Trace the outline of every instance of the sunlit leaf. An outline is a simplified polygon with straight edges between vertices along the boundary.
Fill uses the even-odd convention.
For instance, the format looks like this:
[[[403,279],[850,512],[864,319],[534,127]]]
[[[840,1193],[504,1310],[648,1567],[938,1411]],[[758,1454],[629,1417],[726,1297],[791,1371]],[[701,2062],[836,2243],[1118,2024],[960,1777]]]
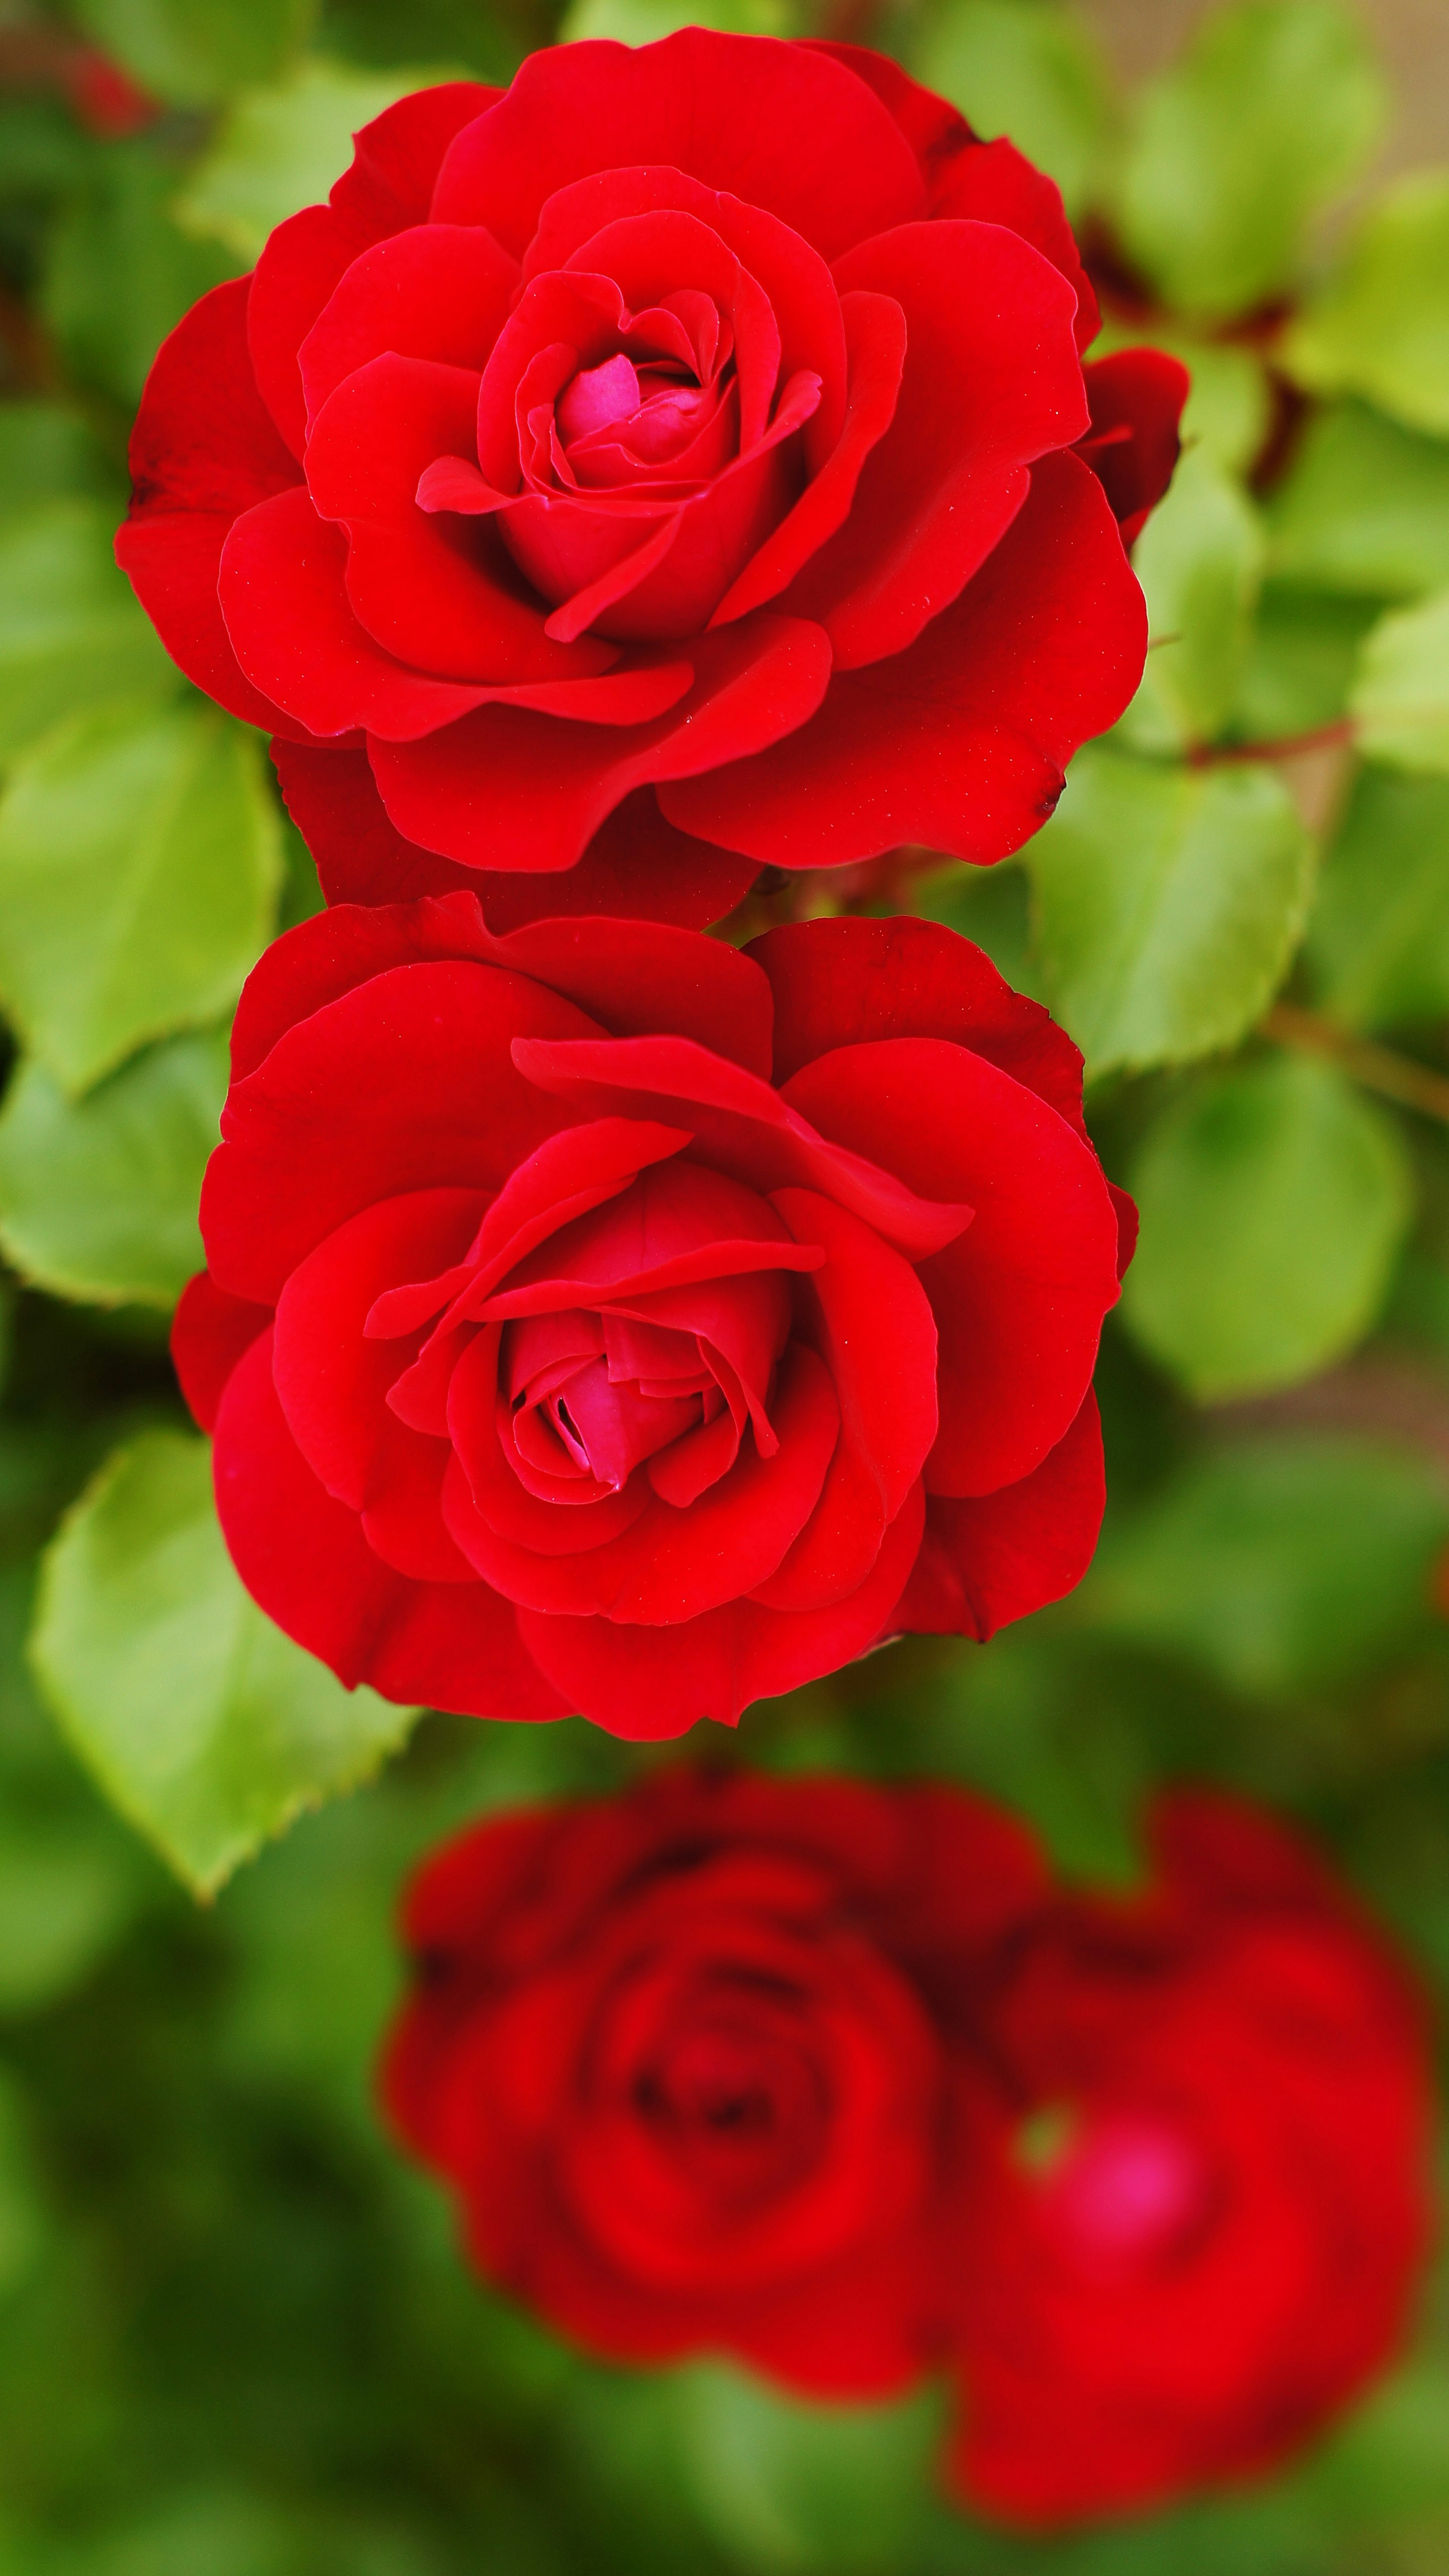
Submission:
[[[68,1092],[81,1091],[147,1039],[212,1019],[232,1005],[267,936],[281,875],[280,828],[255,736],[220,714],[193,701],[171,706],[122,702],[77,718],[49,736],[14,771],[0,807],[0,998],[31,1051]]]
[[[1290,472],[1266,504],[1270,569],[1298,582],[1383,598],[1416,596],[1449,583],[1449,443],[1413,433],[1362,404],[1351,401],[1311,418]]]
[[[171,1038],[140,1054],[79,1101],[69,1101],[41,1065],[21,1061],[0,1110],[0,1245],[21,1276],[63,1296],[104,1305],[131,1303],[168,1310],[203,1259],[196,1212],[206,1160],[214,1146],[229,1073],[226,1033],[213,1030]]]
[[[1122,1314],[1136,1339],[1201,1401],[1251,1395],[1307,1377],[1349,1351],[1375,1321],[1411,1213],[1412,1191],[1405,1149],[1397,1125],[1330,1064],[1285,1051],[1199,1081],[1174,1102],[1151,1130],[1129,1179],[1141,1211],[1141,1243],[1124,1287]]]
[[[637,46],[655,42],[683,27],[700,26],[730,32],[787,36],[797,32],[800,14],[793,0],[704,0],[703,6],[690,8],[685,0],[574,0],[560,24],[560,41],[611,39]]]
[[[1361,773],[1323,875],[1306,949],[1321,1004],[1338,1020],[1369,1029],[1449,1016],[1449,780],[1407,778],[1368,766]]]
[[[1346,1687],[1426,1620],[1428,1568],[1449,1535],[1449,1478],[1424,1454],[1358,1439],[1281,1433],[1202,1453],[1126,1524],[1110,1529],[1075,1607],[1083,1618],[1104,1630],[1189,1657],[1244,1694],[1266,1696],[1331,1685]]]
[[[1449,588],[1418,606],[1388,614],[1368,634],[1349,703],[1365,753],[1395,766],[1420,773],[1449,774]]]
[[[245,93],[233,103],[174,206],[176,218],[189,234],[220,242],[245,263],[255,260],[275,226],[304,206],[322,201],[351,159],[353,134],[397,99],[453,75],[447,69],[367,71],[348,65],[313,59],[282,84]]]
[[[215,104],[240,84],[271,79],[305,37],[317,13],[318,0],[75,0],[75,14],[98,44],[156,97],[183,105]]]
[[[1038,943],[1053,1008],[1084,1053],[1089,1075],[1112,1067],[1181,1062],[1235,1044],[1271,1000],[1301,932],[1312,881],[1313,849],[1287,791],[1270,769],[1246,766],[1197,771],[1152,764],[1103,749],[1078,756],[1056,816],[1029,847]]]
[[[1323,288],[1310,299],[1280,345],[1280,361],[1300,382],[1314,391],[1358,393],[1416,429],[1449,435],[1449,175],[1431,172],[1409,176],[1391,187],[1368,214]]]
[[[30,1652],[42,1686],[69,1738],[114,1803],[198,1893],[210,1893],[245,1858],[304,1809],[368,1777],[408,1733],[417,1711],[397,1708],[364,1688],[349,1693],[324,1666],[283,1636],[252,1603],[231,1566],[215,1515],[208,1446],[188,1435],[157,1430],[115,1453],[68,1517],[45,1561]]]
[[[171,211],[180,171],[141,142],[110,145],[95,161],[53,232],[41,288],[41,305],[74,375],[130,406],[137,402],[159,344],[196,299],[247,260],[208,241],[189,238],[178,228]]]
[[[1244,312],[1292,280],[1309,218],[1353,177],[1376,141],[1387,106],[1384,85],[1357,16],[1332,0],[1243,0],[1243,5],[1207,13],[1184,55],[1142,92],[1132,140],[1122,166],[1116,206],[1124,247],[1169,303],[1191,313],[1225,316]]]
[[[1379,614],[1379,603],[1360,597],[1327,592],[1269,580],[1260,594],[1238,679],[1229,732],[1234,739],[1260,743],[1289,740],[1341,721],[1357,674],[1364,638]]]
[[[1215,738],[1229,718],[1248,645],[1252,613],[1261,577],[1263,538],[1258,516],[1242,490],[1202,449],[1183,456],[1168,495],[1145,526],[1135,549],[1134,566],[1147,597],[1151,643],[1143,684],[1120,728],[1135,747],[1160,751]]]
[[[169,660],[112,556],[114,516],[101,502],[77,498],[48,501],[0,522],[0,757],[21,749],[62,717],[94,701],[153,685],[170,691],[176,684]]]

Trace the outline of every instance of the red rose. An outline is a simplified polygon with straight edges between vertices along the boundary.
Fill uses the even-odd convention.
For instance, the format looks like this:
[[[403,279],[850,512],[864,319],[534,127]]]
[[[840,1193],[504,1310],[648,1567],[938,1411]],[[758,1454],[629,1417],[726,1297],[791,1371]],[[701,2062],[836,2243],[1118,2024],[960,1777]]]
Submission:
[[[1040,1008],[1014,994],[969,942],[918,919],[818,921],[769,933],[747,952],[657,923],[543,921],[496,939],[467,894],[320,914],[276,942],[247,984],[233,1032],[233,1081],[200,1210],[211,1269],[183,1297],[172,1345],[189,1401],[211,1426],[221,1522],[243,1581],[277,1622],[353,1684],[481,1715],[542,1718],[578,1709],[621,1735],[666,1737],[832,1670],[900,1629],[986,1635],[1074,1585],[1090,1559],[1102,1508],[1102,1454],[1090,1382],[1102,1316],[1117,1294],[1118,1214],[1081,1122],[1080,1056]]]
[[[963,1960],[1006,1937],[1042,1898],[1033,1847],[1012,1823],[952,1790],[885,1791],[846,1781],[776,1782],[678,1773],[613,1801],[519,1814],[474,1828],[424,1864],[407,1901],[405,1924],[418,1979],[387,2052],[383,2090],[399,2133],[459,2194],[477,2268],[597,2354],[650,2363],[705,2349],[730,2351],[809,2394],[882,2397],[913,2381],[934,2356],[944,2191],[964,2149],[950,2066],[917,1974],[918,1953],[947,1945]]]
[[[1154,1824],[1158,1884],[1142,1899],[1064,1898],[1019,1948],[983,2025],[994,2084],[1004,2075],[1019,2105],[1017,2151],[963,2187],[958,2261],[965,2424],[955,2449],[956,2478],[969,2501],[1013,2521],[1042,2526],[1153,2504],[1207,2482],[1266,2470],[1318,2430],[1394,2352],[1425,2243],[1430,2084],[1420,2012],[1401,1968],[1316,1859],[1278,1825],[1222,1798],[1180,1795],[1164,1800]]]
[[[1142,674],[1146,618],[1113,512],[1135,525],[1170,475],[1186,376],[1155,352],[1081,367],[1099,318],[1055,189],[1004,141],[982,146],[954,111],[869,52],[688,30],[637,52],[600,42],[535,54],[506,93],[459,83],[409,97],[366,128],[333,196],[275,231],[252,278],[219,287],[186,318],[158,356],[132,442],[136,499],[117,551],[176,660],[211,695],[281,737],[279,768],[332,898],[399,899],[486,869],[515,880],[489,899],[494,928],[544,910],[645,911],[701,925],[732,906],[760,864],[833,866],[911,842],[990,862],[1017,848],[1053,809],[1072,750],[1119,716]]]

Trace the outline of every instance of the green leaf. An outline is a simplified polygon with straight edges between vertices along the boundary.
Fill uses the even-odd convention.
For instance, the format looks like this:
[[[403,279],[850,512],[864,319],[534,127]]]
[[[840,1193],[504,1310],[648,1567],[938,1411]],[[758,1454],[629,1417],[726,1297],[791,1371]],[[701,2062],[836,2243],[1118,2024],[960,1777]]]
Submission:
[[[44,2249],[48,2228],[24,2098],[12,2074],[0,2067],[0,2298],[8,2295],[28,2277]]]
[[[0,996],[31,1052],[70,1094],[82,1091],[146,1040],[213,1019],[231,1007],[268,934],[281,879],[281,834],[258,740],[230,719],[193,701],[168,707],[128,702],[102,707],[61,727],[15,768],[0,807]]]
[[[350,165],[353,134],[399,98],[453,76],[449,71],[409,69],[371,72],[313,59],[283,84],[243,95],[228,110],[211,145],[194,168],[173,212],[187,233],[222,243],[245,263],[255,260],[274,227],[305,206],[324,201],[337,178]]]
[[[691,8],[686,0],[573,0],[559,28],[560,42],[608,39],[637,46],[654,42],[686,26],[698,26],[730,32],[788,36],[800,29],[800,13],[790,0],[705,0],[704,6]]]
[[[1376,602],[1271,581],[1264,584],[1239,677],[1230,730],[1234,739],[1269,743],[1315,730],[1343,719],[1359,664],[1364,639],[1380,611]]]
[[[1136,545],[1133,564],[1147,597],[1151,643],[1144,681],[1121,726],[1122,735],[1137,748],[1159,752],[1213,739],[1229,719],[1248,643],[1263,561],[1263,537],[1257,514],[1241,489],[1202,449],[1184,455],[1167,496],[1148,522]]]
[[[1069,216],[1075,219],[1085,211],[1098,175],[1108,124],[1107,84],[1099,51],[1078,17],[1050,0],[946,0],[930,14],[909,59],[916,78],[954,102],[987,140],[1005,134],[1060,186]]]
[[[114,516],[99,502],[76,498],[52,501],[0,522],[0,758],[23,747],[63,716],[95,700],[151,685],[173,687],[175,677],[167,656],[112,556]]]
[[[1310,391],[1358,393],[1415,429],[1449,435],[1449,175],[1430,172],[1407,177],[1386,191],[1359,228],[1335,272],[1302,311],[1279,347],[1279,362]]]
[[[0,1246],[22,1276],[62,1296],[102,1305],[132,1303],[168,1310],[204,1259],[196,1213],[205,1164],[215,1144],[227,1082],[228,1051],[225,1031],[213,1030],[169,1039],[142,1053],[78,1102],[69,1102],[39,1064],[21,1061],[0,1110]]]
[[[1122,1315],[1136,1338],[1202,1402],[1252,1395],[1305,1378],[1347,1353],[1374,1323],[1411,1213],[1412,1195],[1406,1152],[1397,1126],[1326,1062],[1283,1052],[1193,1085],[1152,1128],[1130,1180],[1143,1220],[1139,1250],[1124,1287]]]
[[[1110,1527],[1074,1609],[1095,1628],[1186,1657],[1247,1697],[1269,1697],[1351,1682],[1386,1658],[1427,1619],[1429,1567],[1449,1536],[1449,1489],[1441,1469],[1424,1454],[1355,1438],[1308,1434],[1255,1440],[1199,1455],[1125,1527]]]
[[[283,1636],[251,1601],[232,1567],[215,1514],[208,1446],[190,1436],[158,1429],[113,1455],[67,1518],[44,1561],[31,1654],[38,1679],[70,1740],[108,1795],[198,1894],[211,1894],[239,1863],[308,1807],[369,1777],[406,1736],[418,1712],[385,1702],[364,1687],[349,1694],[327,1668]]]
[[[1358,676],[1348,703],[1358,726],[1361,747],[1367,755],[1408,771],[1449,775],[1449,592],[1447,588],[1415,608],[1390,612],[1371,631],[1364,644]]]
[[[1310,2460],[1300,2478],[1305,2491],[1322,2502],[1337,2531],[1386,2518],[1400,2523],[1449,2506],[1449,2363],[1437,2353],[1415,2354],[1376,2389]],[[1421,2562],[1394,2561],[1394,2576],[1411,2576],[1416,2565],[1427,2575],[1432,2562],[1427,2555]]]
[[[102,1957],[134,1911],[137,1876],[118,1853],[110,1834],[96,1829],[95,1822],[0,1812],[0,2015],[10,2017],[43,2009],[73,1989]]]
[[[1415,597],[1449,583],[1449,444],[1416,434],[1355,401],[1311,417],[1291,471],[1266,504],[1270,570],[1301,583],[1384,598]]]
[[[172,207],[179,171],[143,142],[110,145],[97,157],[87,186],[77,194],[54,229],[40,293],[41,307],[75,375],[131,407],[137,402],[160,342],[201,295],[235,271],[239,262],[210,243],[188,238],[173,220]]]
[[[1191,771],[1155,765],[1097,749],[1075,761],[1057,813],[1029,848],[1037,937],[1053,1008],[1083,1052],[1089,1077],[1113,1067],[1181,1062],[1236,1043],[1268,1006],[1303,929],[1313,874],[1313,847],[1282,781],[1267,768],[1248,766]]]
[[[317,13],[317,0],[76,0],[75,13],[95,41],[154,96],[179,105],[215,105],[240,85],[273,79],[305,38]]]
[[[1319,1002],[1336,1020],[1370,1030],[1449,1016],[1449,781],[1407,778],[1368,766],[1361,771],[1324,873],[1309,932],[1307,953]]]
[[[931,2457],[940,2435],[941,2399],[934,2389],[889,2405],[810,2404],[782,2393],[724,2364],[700,2364],[678,2374],[674,2391],[685,2467],[704,2517],[723,2546],[748,2567],[814,2572],[827,2576],[872,2576],[899,2563],[901,2547],[922,2507]]]
[[[1386,108],[1385,88],[1361,27],[1349,11],[1326,0],[1246,0],[1246,4],[1208,14],[1183,57],[1142,92],[1116,201],[1123,246],[1171,306],[1215,318],[1245,312],[1290,282],[1299,263],[1307,222],[1355,175],[1377,139]]]
[[[124,478],[106,457],[82,412],[59,401],[24,399],[0,403],[0,513],[7,518],[59,497],[81,494],[112,502],[112,522],[121,515],[126,499]]]

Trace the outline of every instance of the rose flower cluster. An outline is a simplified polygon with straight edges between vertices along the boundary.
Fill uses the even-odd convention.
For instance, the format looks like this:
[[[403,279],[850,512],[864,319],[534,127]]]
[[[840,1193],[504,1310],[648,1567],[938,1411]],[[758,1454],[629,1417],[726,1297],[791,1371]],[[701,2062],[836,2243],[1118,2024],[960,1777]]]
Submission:
[[[204,297],[159,353],[132,441],[135,496],[118,554],[177,661],[229,709],[264,726],[331,909],[276,943],[242,997],[223,1132],[202,1199],[208,1270],[183,1299],[172,1345],[185,1392],[214,1441],[218,1507],[235,1564],[262,1607],[350,1684],[494,1718],[587,1716],[623,1735],[665,1737],[821,1676],[906,1629],[982,1638],[1072,1587],[1090,1559],[1104,1500],[1092,1362],[1136,1222],[1087,1142],[1077,1051],[962,938],[918,921],[812,920],[736,948],[702,934],[771,866],[829,868],[921,843],[983,863],[1015,850],[1053,808],[1072,749],[1120,715],[1142,674],[1146,614],[1125,548],[1173,471],[1184,371],[1145,350],[1082,364],[1098,310],[1053,184],[882,59],[855,49],[687,31],[651,47],[582,43],[532,57],[506,93],[459,82],[408,97],[366,128],[330,199],[278,227],[253,273]]]
[[[530,58],[507,90],[450,82],[405,99],[365,129],[332,196],[274,231],[253,274],[204,297],[160,351],[140,410],[121,560],[176,662],[223,707],[263,728],[329,907],[274,943],[246,985],[200,1218],[208,1263],[180,1303],[172,1351],[213,1457],[220,1526],[251,1595],[348,1685],[486,1718],[587,1717],[622,1737],[667,1739],[823,1676],[906,1631],[985,1639],[1071,1589],[1090,1562],[1104,1501],[1092,1368],[1136,1226],[1087,1139],[1078,1051],[962,937],[921,919],[826,918],[788,879],[922,849],[985,865],[1016,851],[1053,810],[1071,754],[1125,711],[1144,670],[1146,611],[1126,550],[1173,473],[1186,376],[1155,351],[1083,361],[1100,317],[1055,186],[884,60],[851,47],[685,31],[653,46],[565,45]],[[490,1823],[427,1864],[407,1911],[419,1978],[387,2059],[395,2127],[458,2191],[477,2265],[593,2352],[634,2362],[723,2350],[814,2396],[879,2397],[944,2370],[960,2395],[947,2472],[964,2499],[1024,2524],[1113,2510],[1269,2464],[1327,2420],[1394,2346],[1425,2232],[1423,2038],[1401,1974],[1311,1856],[1253,1814],[1196,1796],[1159,1809],[1151,1885],[1130,1900],[1062,1891],[1017,1825],[956,1791],[673,1774],[623,1799]],[[707,936],[754,890],[753,939]]]
[[[1152,1817],[1150,1882],[1128,1898],[1061,1890],[1018,1824],[957,1789],[678,1772],[610,1801],[518,1813],[474,1827],[423,1865],[405,1906],[417,1978],[384,2060],[383,2090],[397,2134],[456,2192],[476,2267],[593,2354],[639,2364],[724,2352],[811,2398],[883,2398],[944,2370],[959,2400],[945,2474],[960,2499],[1001,2520],[1045,2527],[1148,2504],[1273,2465],[1319,2430],[1396,2348],[1425,2245],[1430,2080],[1420,2006],[1402,1970],[1313,1853],[1252,1809],[1203,1792],[1167,1795]]]

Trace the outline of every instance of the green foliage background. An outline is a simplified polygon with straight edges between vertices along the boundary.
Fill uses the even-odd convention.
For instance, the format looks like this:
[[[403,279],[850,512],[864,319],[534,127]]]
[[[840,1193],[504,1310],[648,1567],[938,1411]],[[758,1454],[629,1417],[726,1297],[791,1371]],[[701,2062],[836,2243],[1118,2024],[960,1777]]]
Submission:
[[[532,44],[597,33],[644,41],[687,17],[662,0],[496,0],[74,0],[67,10],[0,0],[0,991],[9,1060],[0,1136],[0,2576],[941,2576],[1436,2576],[1449,2562],[1449,2304],[1433,2283],[1404,2365],[1317,2453],[1276,2483],[1049,2545],[1010,2540],[945,2509],[931,2484],[940,2392],[891,2410],[801,2409],[720,2365],[636,2377],[587,2366],[463,2274],[440,2198],[393,2155],[372,2113],[370,2064],[397,1985],[389,1918],[402,1872],[436,1835],[488,1804],[623,1783],[644,1759],[583,1726],[500,1729],[350,1698],[245,1602],[215,1531],[204,1448],[184,1420],[164,1352],[169,1309],[200,1254],[194,1203],[224,1087],[226,1025],[244,974],[274,929],[317,904],[310,863],[278,807],[261,743],[177,679],[110,561],[129,417],[164,330],[344,166],[351,129],[421,78],[461,68],[502,80]],[[1151,338],[1193,366],[1188,454],[1137,555],[1155,638],[1143,690],[1111,740],[1080,755],[1056,819],[1017,863],[983,875],[924,864],[910,898],[984,943],[1016,984],[1049,1000],[1084,1050],[1100,1150],[1142,1202],[1143,1246],[1100,1364],[1112,1497],[1099,1559],[1078,1596],[987,1648],[911,1643],[745,1720],[736,1754],[775,1768],[935,1773],[979,1783],[1032,1818],[1070,1874],[1129,1880],[1142,1801],[1161,1778],[1211,1777],[1256,1794],[1320,1831],[1441,1994],[1449,1977],[1449,1628],[1431,1593],[1449,1529],[1449,172],[1363,185],[1390,103],[1363,20],[1333,0],[1248,0],[1209,19],[1182,60],[1132,98],[1117,93],[1082,23],[1055,0],[889,0],[864,33],[1053,169],[1112,280],[1105,348]],[[161,111],[133,135],[95,135],[66,102],[84,43],[124,65]],[[769,33],[820,27],[800,0],[721,0],[709,22]]]

